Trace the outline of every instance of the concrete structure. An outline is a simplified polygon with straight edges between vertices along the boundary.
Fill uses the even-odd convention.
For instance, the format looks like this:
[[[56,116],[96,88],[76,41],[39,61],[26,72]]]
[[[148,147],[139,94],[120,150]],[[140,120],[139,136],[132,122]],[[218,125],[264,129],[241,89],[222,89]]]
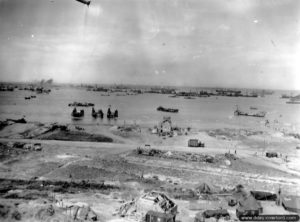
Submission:
[[[162,135],[167,135],[172,133],[172,124],[171,117],[163,117],[163,120],[159,123],[158,130],[159,134]]]

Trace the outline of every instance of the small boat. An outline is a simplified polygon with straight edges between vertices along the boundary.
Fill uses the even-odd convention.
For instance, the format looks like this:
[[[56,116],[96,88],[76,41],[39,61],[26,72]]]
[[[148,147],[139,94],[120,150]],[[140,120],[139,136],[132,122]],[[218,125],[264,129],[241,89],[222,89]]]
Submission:
[[[114,118],[118,118],[118,110],[115,110],[114,114]]]
[[[26,99],[24,100],[30,100],[32,98],[29,96],[24,98]]]
[[[94,108],[92,108],[92,115],[91,113],[92,117],[97,118],[98,115]]]
[[[74,108],[71,114],[73,117],[83,117],[84,115],[84,110],[83,109],[79,111],[78,112],[76,108]]]
[[[118,118],[118,110],[114,110],[116,111],[113,113],[111,111],[109,107],[107,113],[107,118],[110,119],[114,118]]]
[[[92,109],[92,116],[95,118],[100,117],[102,119],[104,115],[103,111],[100,109],[100,111],[99,109],[97,113],[93,107]]]
[[[185,97],[183,98],[185,99],[195,99],[195,97],[187,96]]]
[[[165,108],[161,106],[160,105],[157,109],[157,111],[168,112],[174,113],[178,113],[179,109],[167,108]]]
[[[36,96],[35,95],[31,95],[31,98],[36,98]]]
[[[257,110],[257,107],[250,106],[250,109],[253,110]]]

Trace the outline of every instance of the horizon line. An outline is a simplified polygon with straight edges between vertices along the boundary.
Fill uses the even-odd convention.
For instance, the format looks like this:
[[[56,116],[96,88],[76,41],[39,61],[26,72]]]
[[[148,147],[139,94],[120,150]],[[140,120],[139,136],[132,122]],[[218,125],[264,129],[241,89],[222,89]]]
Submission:
[[[251,87],[245,87],[225,86],[196,86],[188,85],[184,86],[180,85],[172,85],[152,84],[146,84],[126,83],[94,83],[84,82],[80,83],[64,82],[60,82],[52,81],[54,82],[50,85],[96,85],[111,86],[115,85],[132,86],[137,86],[154,87],[158,87],[156,86],[163,87],[167,87],[184,88],[182,87],[191,88],[204,88],[215,89],[219,88],[224,89],[240,89],[259,90],[288,91],[300,91],[300,87],[299,89],[285,89],[271,88],[267,88],[257,87],[259,88]],[[4,81],[0,80],[0,84],[36,84],[43,80],[20,81]],[[48,79],[43,79],[46,80]]]

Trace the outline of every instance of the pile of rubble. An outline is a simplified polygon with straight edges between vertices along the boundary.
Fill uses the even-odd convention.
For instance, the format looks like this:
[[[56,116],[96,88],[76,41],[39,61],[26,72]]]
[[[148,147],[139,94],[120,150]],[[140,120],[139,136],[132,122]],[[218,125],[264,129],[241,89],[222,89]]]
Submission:
[[[126,216],[130,216],[140,220],[146,217],[147,212],[152,211],[163,213],[171,215],[174,217],[174,222],[177,212],[177,206],[168,196],[163,193],[156,191],[153,191],[146,193],[139,197],[121,205],[119,209],[117,209],[116,214],[122,216],[122,217]]]

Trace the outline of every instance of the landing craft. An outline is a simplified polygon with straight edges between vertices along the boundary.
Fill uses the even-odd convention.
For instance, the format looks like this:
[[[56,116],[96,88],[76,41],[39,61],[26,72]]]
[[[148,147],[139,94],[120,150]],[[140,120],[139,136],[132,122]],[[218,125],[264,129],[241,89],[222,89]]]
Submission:
[[[75,0],[77,1],[87,5],[88,7],[90,5],[91,1],[81,0]]]

